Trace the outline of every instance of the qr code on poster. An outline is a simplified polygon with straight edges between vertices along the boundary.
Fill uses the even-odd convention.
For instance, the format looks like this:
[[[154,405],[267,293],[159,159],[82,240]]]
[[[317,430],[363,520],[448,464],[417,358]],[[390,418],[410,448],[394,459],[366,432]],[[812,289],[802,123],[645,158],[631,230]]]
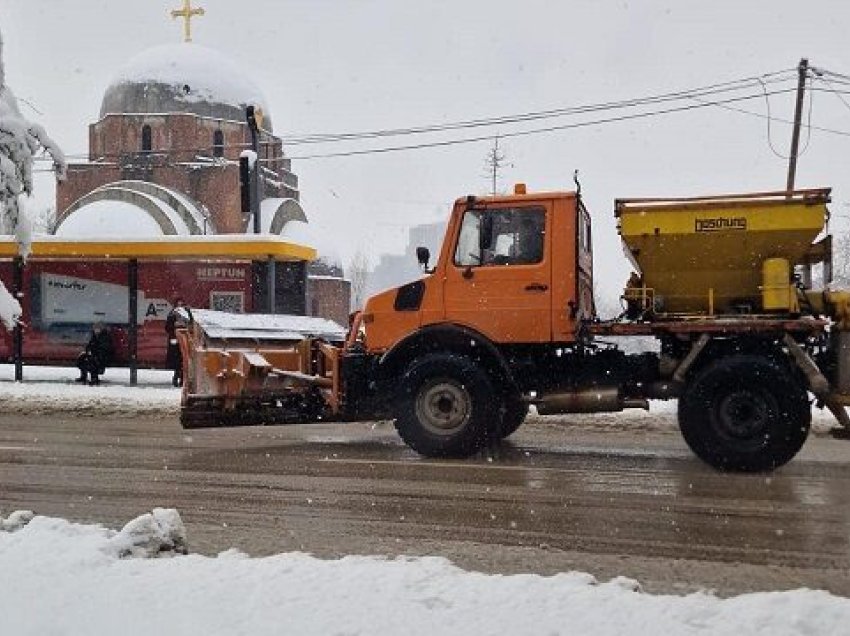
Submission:
[[[234,313],[244,313],[244,292],[211,292],[210,299],[210,308],[213,310]]]

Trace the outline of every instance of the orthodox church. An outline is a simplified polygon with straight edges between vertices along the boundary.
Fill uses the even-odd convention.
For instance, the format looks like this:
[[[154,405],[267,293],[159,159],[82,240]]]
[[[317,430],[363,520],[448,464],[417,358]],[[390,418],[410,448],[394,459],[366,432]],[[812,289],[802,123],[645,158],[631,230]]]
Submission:
[[[274,133],[273,121],[260,88],[232,61],[218,51],[191,42],[190,19],[204,12],[184,0],[182,9],[171,13],[184,19],[185,42],[154,47],[130,59],[113,78],[103,96],[98,120],[89,126],[88,161],[68,164],[67,179],[58,185],[56,199],[56,235],[71,238],[136,238],[173,235],[243,234],[253,232],[254,219],[242,213],[239,182],[239,157],[253,145],[246,119],[246,106],[252,105],[262,110],[258,156],[263,193],[260,210],[261,231],[318,247],[320,262],[310,267],[317,275],[307,277],[306,312],[345,323],[349,310],[350,284],[342,278],[342,270],[315,244],[299,199],[298,178],[284,152],[282,139]]]

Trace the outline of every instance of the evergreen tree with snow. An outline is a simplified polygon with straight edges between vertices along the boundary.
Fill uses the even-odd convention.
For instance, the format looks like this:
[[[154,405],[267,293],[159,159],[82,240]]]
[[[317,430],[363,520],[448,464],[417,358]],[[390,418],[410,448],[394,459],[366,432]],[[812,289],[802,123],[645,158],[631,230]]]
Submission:
[[[0,34],[0,222],[5,233],[14,232],[19,246],[19,253],[26,258],[30,250],[32,225],[23,207],[22,196],[31,194],[33,185],[33,159],[43,150],[51,156],[58,180],[65,178],[66,162],[62,151],[47,134],[43,127],[24,118],[20,112],[16,98],[6,83],[2,34]],[[20,306],[0,281],[0,320],[10,329],[22,314]]]

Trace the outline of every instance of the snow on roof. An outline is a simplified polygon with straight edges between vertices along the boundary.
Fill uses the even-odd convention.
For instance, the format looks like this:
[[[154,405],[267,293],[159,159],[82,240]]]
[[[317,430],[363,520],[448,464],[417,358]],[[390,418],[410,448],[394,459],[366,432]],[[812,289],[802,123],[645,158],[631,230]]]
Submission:
[[[308,274],[308,280],[330,280],[350,283],[350,279],[346,278],[342,276],[324,275],[318,275]]]
[[[103,238],[87,236],[79,237],[72,237],[53,235],[38,235],[37,241],[45,243],[69,243],[77,241],[81,243],[95,241],[99,243],[143,242],[160,243],[198,243],[202,244],[211,243],[257,243],[262,244],[266,243],[296,245],[304,247],[309,247],[287,238],[269,234],[220,234],[179,236],[177,235],[159,236],[151,238],[133,236],[128,230],[123,236],[107,237]],[[0,243],[8,239],[14,239],[12,235],[0,234]]]
[[[228,258],[241,259],[314,260],[316,251],[310,247],[297,244],[269,234],[250,235],[235,234],[176,236],[136,236],[127,234],[123,236],[87,237],[69,237],[50,235],[39,235],[32,245],[32,256],[48,258],[98,258],[115,259],[138,258],[148,259],[167,258]],[[7,258],[18,254],[18,246],[14,236],[0,234],[0,256]]]
[[[185,86],[191,87],[189,91],[178,91],[183,101],[190,102],[204,101],[239,106],[250,104],[259,105],[265,113],[269,112],[263,95],[257,84],[246,76],[245,70],[218,51],[198,44],[184,43],[160,45],[143,51],[132,58],[120,69],[110,82],[110,88],[129,83],[156,82],[181,88]]]

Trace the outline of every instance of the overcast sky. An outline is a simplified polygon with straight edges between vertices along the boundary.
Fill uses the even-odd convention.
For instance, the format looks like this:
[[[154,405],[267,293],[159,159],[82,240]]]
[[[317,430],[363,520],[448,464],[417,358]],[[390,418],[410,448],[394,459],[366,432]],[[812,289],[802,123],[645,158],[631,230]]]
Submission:
[[[315,0],[196,0],[207,12],[193,23],[194,42],[217,48],[243,66],[263,89],[279,135],[324,132],[348,132],[451,122],[633,98],[692,88],[794,68],[803,55],[814,65],[850,76],[850,4],[840,1],[684,1],[607,2],[596,0],[502,2],[498,1]],[[503,140],[508,165],[502,177],[505,189],[522,180],[532,189],[571,189],[573,169],[579,169],[585,199],[594,217],[597,281],[608,294],[621,288],[628,271],[613,224],[613,200],[618,197],[717,193],[784,188],[787,162],[770,150],[766,120],[713,107],[675,114]],[[3,0],[0,9],[8,84],[39,113],[24,107],[25,114],[43,124],[69,155],[87,152],[87,125],[97,119],[102,95],[117,69],[132,56],[152,46],[181,40],[181,25],[167,15],[179,0]],[[402,251],[408,225],[443,219],[456,196],[487,191],[483,163],[490,141],[462,145],[355,157],[294,161],[306,212],[318,225],[338,227],[333,235],[345,260],[355,251]],[[850,215],[850,136],[814,130],[798,171],[797,186],[833,186],[835,215]],[[366,144],[285,147],[290,156],[488,135],[579,120],[565,118],[462,131],[440,136],[405,137]],[[850,107],[817,82],[811,124],[850,133]],[[776,150],[787,155],[791,129],[776,121],[770,133]],[[772,115],[791,118],[793,94],[771,97]],[[765,99],[736,104],[764,115]],[[39,183],[39,199],[53,199],[49,184]],[[849,225],[838,217],[836,229]]]

